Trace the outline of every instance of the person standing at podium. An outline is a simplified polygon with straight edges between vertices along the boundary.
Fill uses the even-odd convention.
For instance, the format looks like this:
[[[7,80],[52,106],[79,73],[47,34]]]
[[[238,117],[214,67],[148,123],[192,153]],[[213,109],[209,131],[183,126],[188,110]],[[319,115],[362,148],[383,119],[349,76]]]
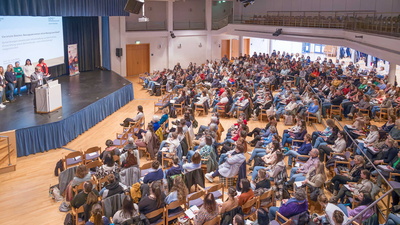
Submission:
[[[16,77],[12,64],[9,64],[5,73],[5,76],[6,84],[9,89],[10,90],[8,99],[10,102],[14,102],[15,101],[14,96],[14,91],[17,80]]]
[[[36,113],[36,93],[35,89],[42,86],[43,84],[43,73],[41,72],[41,68],[40,66],[36,66],[35,68],[35,72],[30,76],[31,82],[31,90],[33,90],[34,97],[33,99],[34,109]]]

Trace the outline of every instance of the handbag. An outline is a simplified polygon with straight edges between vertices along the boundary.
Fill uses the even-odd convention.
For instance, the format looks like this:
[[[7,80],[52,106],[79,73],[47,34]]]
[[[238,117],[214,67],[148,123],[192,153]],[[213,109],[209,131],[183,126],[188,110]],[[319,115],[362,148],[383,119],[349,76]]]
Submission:
[[[309,188],[311,189],[310,198],[312,201],[317,201],[318,197],[321,193],[320,188],[313,187]]]

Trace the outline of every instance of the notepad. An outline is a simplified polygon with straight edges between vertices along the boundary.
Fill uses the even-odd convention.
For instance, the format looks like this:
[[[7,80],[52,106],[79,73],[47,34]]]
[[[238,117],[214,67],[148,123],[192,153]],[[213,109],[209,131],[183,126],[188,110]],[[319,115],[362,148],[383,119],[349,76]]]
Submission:
[[[222,204],[224,202],[220,199],[216,199],[216,203],[218,204]]]
[[[303,181],[297,181],[299,182],[295,182],[293,183],[297,186],[295,187],[301,187],[303,185],[302,182]]]
[[[199,211],[199,208],[195,205],[191,206],[187,211],[186,209],[185,213],[190,219],[193,219],[198,211]]]

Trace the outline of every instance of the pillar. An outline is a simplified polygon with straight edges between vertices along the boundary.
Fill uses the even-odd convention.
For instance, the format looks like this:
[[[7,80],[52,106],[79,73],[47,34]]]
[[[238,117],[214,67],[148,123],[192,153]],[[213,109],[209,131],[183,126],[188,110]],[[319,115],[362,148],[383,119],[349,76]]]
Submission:
[[[388,80],[389,83],[394,84],[396,77],[396,64],[394,63],[390,63],[389,67]],[[397,80],[398,84],[400,81],[398,80]]]
[[[244,49],[244,39],[242,35],[240,35],[239,38],[239,56],[243,56],[244,54],[243,55]]]

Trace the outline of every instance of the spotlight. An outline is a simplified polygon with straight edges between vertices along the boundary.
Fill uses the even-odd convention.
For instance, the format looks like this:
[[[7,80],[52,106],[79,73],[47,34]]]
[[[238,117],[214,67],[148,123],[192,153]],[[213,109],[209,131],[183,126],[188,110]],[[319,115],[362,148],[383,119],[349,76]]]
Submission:
[[[175,34],[172,32],[174,31],[170,31],[170,34],[171,38],[176,38]]]
[[[254,3],[256,1],[254,0],[240,0],[241,4],[242,2],[244,7],[250,6],[249,5]]]
[[[271,35],[276,36],[278,36],[282,33],[282,29],[278,29]]]

